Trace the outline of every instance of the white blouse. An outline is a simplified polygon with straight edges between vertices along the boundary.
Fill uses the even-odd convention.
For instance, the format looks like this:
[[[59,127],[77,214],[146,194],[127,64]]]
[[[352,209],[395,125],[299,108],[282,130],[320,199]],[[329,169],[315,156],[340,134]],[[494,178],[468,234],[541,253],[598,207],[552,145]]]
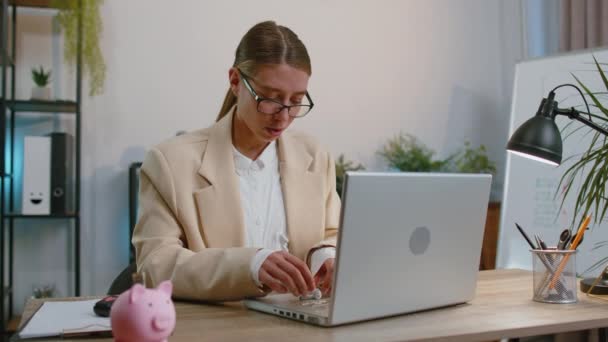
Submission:
[[[244,214],[245,232],[245,247],[257,247],[261,248],[254,257],[250,266],[251,275],[256,285],[261,286],[259,279],[259,269],[269,255],[276,251],[287,250],[288,242],[286,226],[286,218],[280,179],[277,146],[276,141],[272,141],[256,160],[251,160],[233,147],[233,153],[236,173],[239,179],[241,202]],[[335,249],[331,247],[317,250],[311,257],[311,271],[314,275],[326,259],[335,257]]]

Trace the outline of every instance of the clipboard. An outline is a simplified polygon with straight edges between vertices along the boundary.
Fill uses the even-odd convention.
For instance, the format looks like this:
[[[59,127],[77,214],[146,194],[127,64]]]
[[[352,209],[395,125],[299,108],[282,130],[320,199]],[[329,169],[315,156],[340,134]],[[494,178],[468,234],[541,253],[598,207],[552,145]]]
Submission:
[[[85,336],[108,337],[112,336],[110,320],[108,317],[101,317],[94,314],[93,308],[98,299],[88,300],[68,300],[62,301],[45,301],[21,328],[18,333],[19,339],[24,340],[35,338],[51,337],[55,336],[68,337],[81,337]]]

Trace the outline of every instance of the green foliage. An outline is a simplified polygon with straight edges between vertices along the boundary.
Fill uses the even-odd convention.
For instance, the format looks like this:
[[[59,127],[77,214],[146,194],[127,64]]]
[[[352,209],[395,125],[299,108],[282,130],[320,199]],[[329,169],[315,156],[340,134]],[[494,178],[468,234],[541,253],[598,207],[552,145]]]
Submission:
[[[488,158],[485,146],[481,145],[476,149],[471,147],[471,143],[466,140],[464,150],[456,155],[454,159],[454,167],[457,172],[466,173],[489,173],[495,175],[496,173],[496,164]]]
[[[384,158],[388,164],[389,168],[406,172],[449,172],[472,173],[496,173],[496,164],[488,158],[485,146],[481,145],[477,148],[473,148],[470,142],[466,141],[464,149],[442,160],[433,158],[435,152],[426,146],[413,135],[400,133],[400,134],[388,140],[378,154]]]
[[[563,174],[557,189],[563,193],[561,207],[569,196],[576,196],[572,225],[575,226],[577,219],[581,221],[592,212],[595,223],[600,223],[605,219],[608,206],[606,188],[608,177],[608,152],[607,137],[594,129],[592,141],[587,149]],[[605,127],[608,123],[608,108],[599,100],[608,90],[608,80],[601,66],[594,57],[595,66],[603,83],[604,89],[598,92],[592,91],[574,75],[573,76],[577,82],[592,101],[592,105],[601,113],[592,115],[594,122]],[[584,272],[593,270],[608,263],[608,257],[604,257]],[[573,191],[573,186],[577,178],[581,180],[578,192]],[[597,243],[594,249],[605,246],[607,241]]]
[[[339,196],[341,196],[344,177],[347,171],[356,171],[365,170],[364,166],[360,164],[356,164],[350,160],[346,160],[344,154],[342,154],[335,160],[336,178],[336,189]]]
[[[33,80],[35,84],[39,87],[44,87],[48,85],[50,81],[51,71],[45,71],[43,67],[41,66],[40,65],[38,69],[34,68],[31,69],[32,77]]]
[[[79,9],[79,1],[73,0],[52,0],[52,6],[60,9],[57,19],[64,36],[64,57],[68,65],[74,66],[77,64],[78,48],[78,20],[79,14],[82,14],[83,31],[82,58],[82,66],[83,74],[88,76],[89,86],[89,96],[100,95],[103,91],[105,80],[106,66],[103,55],[100,48],[100,41],[103,28],[101,17],[98,9],[104,0],[81,0],[83,8]]]
[[[447,165],[449,165],[450,159],[446,160],[432,160],[435,152],[427,147],[414,136],[410,134],[401,133],[387,141],[387,142],[378,153],[381,156],[386,160],[390,168],[402,171],[419,172],[440,171],[444,171]]]

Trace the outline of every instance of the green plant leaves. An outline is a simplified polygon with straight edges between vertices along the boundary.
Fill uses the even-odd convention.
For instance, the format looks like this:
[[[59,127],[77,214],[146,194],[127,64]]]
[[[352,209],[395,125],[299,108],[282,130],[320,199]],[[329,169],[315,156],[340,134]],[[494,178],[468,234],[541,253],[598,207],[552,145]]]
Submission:
[[[335,163],[336,175],[336,188],[337,192],[341,197],[344,177],[347,171],[356,171],[365,170],[365,167],[361,164],[357,164],[345,158],[344,154],[340,154],[340,156],[336,159]]]
[[[496,164],[488,158],[486,148],[482,145],[477,148],[473,148],[470,142],[466,141],[464,149],[444,159],[434,159],[435,152],[427,147],[414,136],[410,134],[401,133],[387,141],[378,154],[385,159],[389,167],[400,171],[415,172],[450,172],[473,173],[496,173]]]
[[[442,170],[445,164],[440,160],[433,160],[434,152],[423,144],[413,135],[400,133],[391,139],[390,138],[379,152],[377,153],[386,160],[390,168],[402,171],[420,172],[437,171]]]
[[[35,84],[39,87],[44,87],[48,85],[50,81],[51,71],[45,71],[43,67],[41,66],[40,65],[38,69],[34,68],[31,69],[32,77],[33,80]]]
[[[476,149],[471,147],[471,143],[467,140],[465,143],[465,149],[458,154],[454,160],[454,164],[457,172],[466,173],[487,173],[496,174],[496,164],[488,158],[485,146],[481,145]]]
[[[78,63],[78,18],[80,13],[82,16],[83,30],[82,53],[82,68],[84,74],[88,76],[89,86],[89,96],[100,95],[103,91],[105,81],[106,67],[105,61],[100,46],[101,35],[103,28],[101,17],[99,12],[99,8],[104,0],[81,0],[83,8],[79,8],[78,1],[72,0],[52,0],[51,5],[60,9],[57,19],[64,36],[64,58],[69,65],[74,66]]]
[[[565,171],[560,180],[557,192],[564,185],[562,201],[560,207],[563,207],[565,201],[568,197],[577,178],[581,178],[581,184],[576,195],[574,213],[572,223],[583,219],[592,211],[594,214],[594,221],[599,223],[603,220],[608,209],[608,201],[606,201],[606,183],[608,179],[608,148],[606,145],[607,137],[597,131],[589,130],[594,133],[591,143],[589,146],[576,162]],[[588,96],[592,99],[594,108],[600,111],[604,116],[595,114],[591,114],[591,118],[606,122],[608,118],[608,109],[603,105],[598,97],[599,92],[592,92],[574,73],[572,76]],[[595,65],[604,86],[608,92],[608,80],[599,62],[593,56]]]

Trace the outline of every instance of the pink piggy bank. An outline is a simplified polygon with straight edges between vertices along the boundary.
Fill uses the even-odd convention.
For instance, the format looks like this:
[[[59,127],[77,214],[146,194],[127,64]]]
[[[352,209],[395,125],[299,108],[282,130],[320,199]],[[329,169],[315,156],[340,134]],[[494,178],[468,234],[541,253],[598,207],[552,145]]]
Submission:
[[[110,313],[112,331],[115,341],[120,342],[166,342],[168,337],[173,331],[176,321],[175,307],[171,299],[172,289],[172,283],[169,281],[164,281],[155,289],[147,289],[140,284],[136,284],[130,289],[119,296],[113,304]]]

